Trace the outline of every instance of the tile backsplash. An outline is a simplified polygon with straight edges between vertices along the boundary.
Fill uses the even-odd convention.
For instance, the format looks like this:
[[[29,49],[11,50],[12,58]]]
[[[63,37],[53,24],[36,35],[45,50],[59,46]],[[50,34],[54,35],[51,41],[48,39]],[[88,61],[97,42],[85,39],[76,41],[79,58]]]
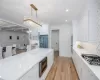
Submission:
[[[97,48],[98,44],[96,43],[84,42],[77,41],[76,44],[76,45],[79,44],[90,53],[94,53],[97,54],[98,52],[97,53]]]
[[[91,53],[97,53],[97,43],[84,42],[81,43],[84,48]]]

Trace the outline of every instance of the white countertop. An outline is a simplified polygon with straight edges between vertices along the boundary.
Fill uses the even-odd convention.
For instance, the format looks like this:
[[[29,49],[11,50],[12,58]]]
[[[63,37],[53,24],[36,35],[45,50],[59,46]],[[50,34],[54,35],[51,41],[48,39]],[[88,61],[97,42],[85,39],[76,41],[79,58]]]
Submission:
[[[39,62],[51,52],[54,50],[50,49],[39,49],[41,48],[33,50],[26,52],[22,53],[15,56],[12,56],[5,59],[0,60],[0,79],[7,80],[17,80],[30,70],[32,67],[35,67],[33,66]]]
[[[100,80],[100,66],[91,65],[86,62],[81,56],[81,54],[95,54],[93,53],[87,53],[89,52],[84,49],[79,49],[75,47],[73,47],[73,48],[80,57],[86,64],[96,77]],[[96,53],[96,55],[97,55],[97,54]]]

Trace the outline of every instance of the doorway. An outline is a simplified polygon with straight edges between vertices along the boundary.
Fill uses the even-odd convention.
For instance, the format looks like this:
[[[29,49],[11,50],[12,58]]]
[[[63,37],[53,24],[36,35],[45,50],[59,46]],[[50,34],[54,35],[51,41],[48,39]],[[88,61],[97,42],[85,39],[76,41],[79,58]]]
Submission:
[[[54,48],[54,56],[56,59],[59,55],[59,30],[52,30],[51,33],[51,46],[53,50]]]

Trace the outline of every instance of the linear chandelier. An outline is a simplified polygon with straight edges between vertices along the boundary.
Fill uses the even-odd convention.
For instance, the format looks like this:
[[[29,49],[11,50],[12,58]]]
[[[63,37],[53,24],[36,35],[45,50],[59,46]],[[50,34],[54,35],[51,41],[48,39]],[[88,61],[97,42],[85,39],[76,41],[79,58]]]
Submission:
[[[37,17],[37,13],[38,9],[32,4],[30,4],[31,10],[31,18],[28,18],[24,19],[24,22],[26,22],[33,26],[41,26],[42,28],[42,26],[39,22],[32,19],[32,9],[34,9],[36,13],[36,19]]]

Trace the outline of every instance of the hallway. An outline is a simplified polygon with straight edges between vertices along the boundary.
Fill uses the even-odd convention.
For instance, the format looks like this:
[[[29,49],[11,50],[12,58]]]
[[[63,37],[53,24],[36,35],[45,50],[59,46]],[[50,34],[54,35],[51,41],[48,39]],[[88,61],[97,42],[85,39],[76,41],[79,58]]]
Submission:
[[[58,57],[54,63],[50,71],[47,76],[46,80],[79,80],[78,77],[77,73],[71,59],[69,58],[62,57]]]

